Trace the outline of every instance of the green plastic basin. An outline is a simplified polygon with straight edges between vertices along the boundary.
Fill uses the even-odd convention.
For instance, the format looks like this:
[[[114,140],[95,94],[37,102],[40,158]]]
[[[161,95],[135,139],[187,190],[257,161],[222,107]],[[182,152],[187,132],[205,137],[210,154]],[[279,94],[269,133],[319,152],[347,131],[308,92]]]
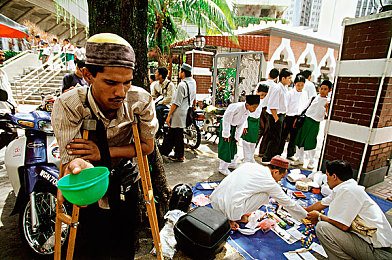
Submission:
[[[84,169],[78,174],[70,174],[63,177],[59,180],[57,184],[63,195],[70,203],[81,206],[93,204],[103,197],[107,190],[109,183],[109,170],[105,167],[96,167],[92,168]]]

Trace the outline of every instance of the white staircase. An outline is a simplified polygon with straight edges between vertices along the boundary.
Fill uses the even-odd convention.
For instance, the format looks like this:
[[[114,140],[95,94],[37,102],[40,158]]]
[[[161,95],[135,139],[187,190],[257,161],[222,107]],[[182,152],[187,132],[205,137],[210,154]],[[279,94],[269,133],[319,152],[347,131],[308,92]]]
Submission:
[[[19,76],[15,76],[11,82],[11,88],[15,99],[18,104],[29,104],[36,105],[40,104],[42,100],[42,96],[49,94],[55,94],[61,92],[62,80],[64,76],[69,71],[65,71],[65,68],[58,56],[53,58],[54,62],[49,62],[36,68],[32,67],[25,68],[23,74]]]

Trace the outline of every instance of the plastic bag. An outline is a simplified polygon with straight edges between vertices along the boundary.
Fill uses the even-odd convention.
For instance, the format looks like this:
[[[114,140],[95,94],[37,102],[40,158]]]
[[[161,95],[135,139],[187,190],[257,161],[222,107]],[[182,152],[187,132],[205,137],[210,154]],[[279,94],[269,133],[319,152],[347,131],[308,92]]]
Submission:
[[[171,210],[173,211],[168,211],[164,217],[167,221],[165,225],[160,232],[160,236],[162,252],[163,256],[172,259],[174,255],[176,252],[176,244],[177,244],[174,233],[174,226],[175,224],[181,216],[185,215],[187,214],[180,210]],[[156,254],[156,251],[155,246],[151,251],[152,254]]]

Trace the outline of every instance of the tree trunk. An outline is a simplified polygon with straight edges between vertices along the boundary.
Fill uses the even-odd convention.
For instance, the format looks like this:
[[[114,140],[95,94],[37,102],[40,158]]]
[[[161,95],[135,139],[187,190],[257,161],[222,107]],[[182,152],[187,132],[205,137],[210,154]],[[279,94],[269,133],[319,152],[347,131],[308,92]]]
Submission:
[[[134,72],[133,84],[144,88],[149,91],[148,79],[147,56],[147,23],[146,25],[147,17],[148,0],[114,0],[100,1],[88,0],[89,18],[89,34],[91,36],[97,33],[109,32],[118,34],[129,42],[134,49],[136,56],[136,66]]]
[[[134,78],[132,84],[138,86],[142,87],[148,91],[150,91],[148,80],[147,45],[147,16],[148,0],[114,0],[100,1],[88,0],[89,18],[89,32],[90,36],[99,33],[105,32],[118,34],[129,42],[134,49],[136,56],[136,64],[134,72]],[[162,159],[156,145],[154,151],[148,158],[151,168],[151,177],[155,196],[158,203],[156,206],[158,218],[161,226],[163,222],[163,217],[168,209],[168,201],[170,194],[170,188],[167,182]]]

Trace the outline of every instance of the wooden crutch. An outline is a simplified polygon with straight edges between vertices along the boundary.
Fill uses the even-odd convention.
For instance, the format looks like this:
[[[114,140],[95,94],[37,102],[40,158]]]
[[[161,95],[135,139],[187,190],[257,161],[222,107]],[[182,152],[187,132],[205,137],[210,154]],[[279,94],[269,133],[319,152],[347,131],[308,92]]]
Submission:
[[[61,241],[62,223],[69,225],[71,229],[68,241],[67,255],[65,259],[69,260],[73,259],[73,255],[75,246],[75,243],[79,217],[79,211],[80,207],[73,204],[72,217],[64,213],[63,212],[63,203],[59,199],[60,195],[60,191],[58,189],[57,196],[56,212],[55,235],[55,247],[54,260],[61,260]],[[87,140],[88,138],[89,131],[96,130],[96,120],[87,119],[83,121],[83,133],[82,138]],[[59,180],[63,175],[63,167],[61,163],[59,174]]]
[[[135,146],[139,168],[142,184],[144,197],[148,214],[149,222],[151,227],[154,244],[156,251],[157,259],[164,260],[163,256],[162,251],[160,239],[159,229],[157,217],[152,186],[147,157],[146,155],[143,155],[141,145],[139,133],[138,126],[137,122],[134,122],[132,126],[133,134],[134,134]]]

